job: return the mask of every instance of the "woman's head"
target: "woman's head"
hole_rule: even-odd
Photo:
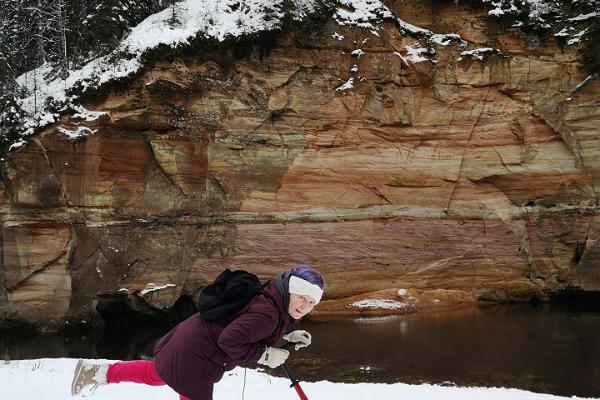
[[[311,267],[304,265],[297,265],[292,268],[289,283],[289,287],[290,299],[288,309],[288,313],[295,319],[299,319],[311,311],[314,307],[321,299],[324,287],[324,280],[320,273]]]

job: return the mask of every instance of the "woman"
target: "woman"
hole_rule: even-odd
[[[319,272],[305,265],[298,265],[267,284],[265,290],[270,296],[260,294],[253,298],[248,305],[238,312],[234,320],[226,326],[203,320],[198,313],[179,324],[156,343],[154,361],[140,360],[110,364],[99,364],[79,359],[72,385],[72,395],[92,395],[99,385],[132,382],[158,386],[167,384],[180,395],[180,400],[211,400],[214,383],[220,381],[226,371],[233,369],[241,362],[256,362],[274,369],[285,362],[289,355],[289,351],[274,347],[282,338],[295,344],[295,350],[311,344],[311,334],[301,330],[290,331],[294,324],[313,309],[321,299],[325,283]]]

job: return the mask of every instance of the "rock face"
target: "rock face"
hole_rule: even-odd
[[[87,319],[94,315],[99,295],[123,293],[140,296],[156,308],[169,308],[183,296],[192,297],[225,267],[246,268],[266,279],[296,263],[310,263],[323,272],[327,281],[327,312],[347,312],[347,305],[372,292],[405,289],[420,293],[453,293],[438,298],[470,305],[472,300],[525,301],[567,288],[600,291],[600,217],[597,212],[600,177],[600,81],[592,80],[579,90],[573,90],[586,76],[579,70],[577,52],[549,47],[530,47],[511,29],[492,33],[484,13],[447,5],[432,11],[420,3],[398,1],[394,11],[407,22],[439,32],[456,33],[469,42],[469,49],[488,46],[501,50],[482,59],[458,56],[463,49],[456,45],[437,47],[437,62],[411,62],[406,49],[420,41],[390,24],[377,36],[366,29],[329,24],[313,35],[294,33],[283,35],[265,57],[257,47],[249,56],[237,59],[196,48],[173,60],[153,62],[124,88],[108,88],[85,106],[108,115],[91,123],[67,116],[20,149],[9,154],[3,166],[0,202],[2,221],[0,269],[0,307],[4,316],[52,326],[68,318]],[[94,133],[72,140],[60,132],[86,126]],[[350,54],[360,47],[363,55]]]

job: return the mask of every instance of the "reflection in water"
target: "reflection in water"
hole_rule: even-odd
[[[153,349],[157,340],[169,330],[169,327],[148,325],[135,329],[122,330],[112,329],[105,329],[103,332],[96,345],[97,352],[100,358],[113,359],[124,359],[126,360],[144,358],[149,358],[153,356]]]
[[[311,331],[314,343],[309,347],[293,353],[289,364],[301,380],[363,381],[374,382],[440,383],[450,381],[459,385],[506,386],[563,395],[600,396],[600,343],[597,339],[600,328],[600,311],[579,312],[567,309],[552,309],[548,306],[531,307],[527,306],[493,307],[454,313],[366,319],[318,321],[303,321],[299,327]],[[17,359],[47,357],[85,357],[119,359],[131,359],[151,356],[154,343],[168,328],[147,326],[128,331],[107,330],[85,336],[20,336],[0,337],[0,354],[5,358]]]
[[[533,307],[528,306],[495,307],[449,314],[404,316],[394,319],[363,319],[356,321],[334,321],[327,323],[305,323],[304,327],[313,333],[314,343],[307,351],[330,367],[338,369],[340,378],[344,378],[342,371],[348,370],[348,374],[360,372],[360,366],[371,366],[372,372],[361,380],[374,381],[399,381],[411,383],[427,382],[438,383],[449,381],[462,385],[507,386],[565,395],[600,396],[600,344],[597,339],[600,328],[600,312],[579,313],[567,310],[551,310],[547,307]],[[319,373],[332,376],[328,368],[316,369],[313,378],[317,379]]]

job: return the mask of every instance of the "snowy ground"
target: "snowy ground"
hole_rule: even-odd
[[[334,383],[323,381],[314,383],[302,383],[302,387],[310,400],[356,400],[360,399],[379,400],[432,400],[436,399],[451,400],[549,400],[568,398],[513,389],[495,388],[473,388],[445,387],[432,385],[376,384],[370,383],[352,384]],[[69,391],[76,359],[38,359],[32,360],[0,361],[0,397],[4,400],[30,399],[41,400],[54,400],[71,399]],[[282,378],[272,377],[265,373],[248,369],[243,400],[298,400],[297,394],[289,386],[289,380]],[[96,400],[130,400],[134,399],[155,400],[179,399],[177,395],[167,387],[152,387],[134,384],[119,384],[100,387],[92,398]],[[215,388],[214,400],[242,399],[242,389],[244,382],[244,369],[237,368],[228,374]],[[301,376],[301,371],[294,372]]]

